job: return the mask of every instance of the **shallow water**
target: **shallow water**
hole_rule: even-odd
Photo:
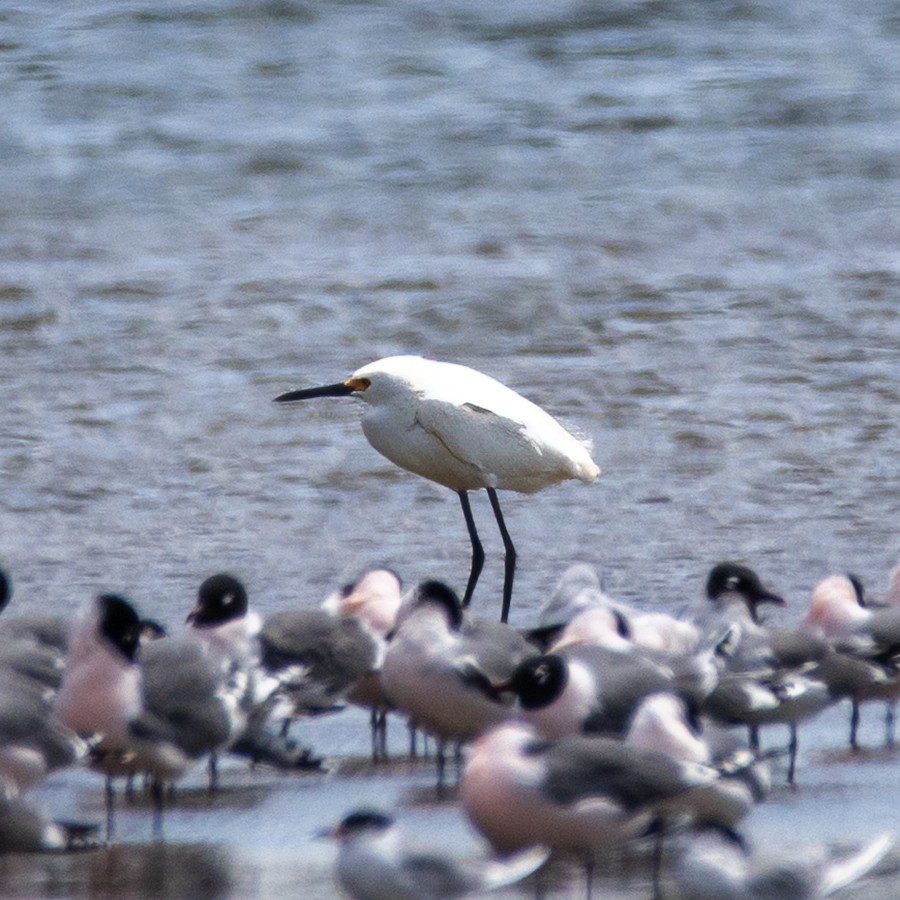
[[[468,824],[455,799],[454,787],[436,793],[433,760],[406,760],[406,733],[400,722],[392,719],[388,731],[394,760],[374,766],[364,756],[369,721],[362,711],[351,710],[295,726],[295,736],[312,742],[327,757],[328,773],[280,774],[264,769],[251,770],[238,760],[224,760],[221,790],[210,796],[202,766],[193,771],[168,802],[160,836],[153,833],[151,802],[139,794],[131,803],[118,796],[112,842],[105,848],[69,855],[0,857],[0,873],[6,897],[88,897],[243,898],[251,896],[266,900],[294,897],[327,898],[337,895],[331,876],[334,848],[315,834],[356,806],[372,804],[395,810],[409,841],[416,846],[450,852],[462,858],[487,854],[487,845]],[[792,852],[797,859],[822,844],[846,850],[895,828],[897,754],[881,750],[880,707],[865,711],[860,737],[865,749],[856,755],[845,750],[848,710],[842,706],[828,710],[801,730],[797,789],[784,784],[785,760],[774,759],[772,793],[748,815],[744,830],[751,846],[764,853]],[[37,793],[42,805],[64,819],[80,821],[104,821],[102,779],[89,773],[66,772],[52,777]],[[650,897],[650,847],[637,847],[629,857],[598,866],[594,896],[624,900]],[[871,900],[894,896],[900,880],[900,847],[895,846],[877,868],[847,892],[847,896]],[[584,875],[576,860],[560,859],[540,876],[544,895],[558,900],[584,897]],[[764,746],[774,751],[787,739],[786,731],[774,727],[764,732]],[[495,895],[501,897],[534,897],[534,880]],[[678,838],[668,845],[669,866],[685,846]]]
[[[397,471],[367,446],[351,402],[283,409],[270,399],[288,387],[336,381],[371,359],[407,351],[470,364],[516,387],[593,442],[603,475],[594,486],[565,485],[533,497],[502,496],[520,559],[512,620],[525,623],[569,562],[585,558],[603,569],[606,589],[623,599],[675,610],[698,597],[709,565],[722,557],[746,560],[793,603],[785,618],[797,618],[811,587],[828,571],[852,569],[877,593],[900,556],[900,324],[900,22],[893,4],[694,2],[532,3],[406,2],[85,2],[67,9],[41,1],[4,8],[0,41],[0,379],[5,399],[0,426],[0,561],[14,574],[17,608],[74,609],[100,589],[123,590],[147,613],[172,624],[181,621],[202,578],[223,567],[242,575],[261,611],[314,602],[370,561],[387,561],[410,582],[431,574],[464,586],[469,549],[457,503],[449,492]],[[484,497],[474,499],[489,557],[474,609],[495,617],[502,577],[501,550]]]

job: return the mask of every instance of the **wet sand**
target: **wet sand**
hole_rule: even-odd
[[[422,846],[438,845],[462,856],[486,852],[485,844],[467,823],[452,788],[436,793],[432,760],[406,758],[407,734],[402,722],[393,718],[389,725],[390,762],[374,764],[367,757],[368,721],[365,712],[349,709],[331,716],[295,725],[295,734],[327,757],[327,773],[279,773],[266,768],[252,768],[237,758],[222,761],[220,790],[210,794],[202,765],[188,774],[166,806],[161,835],[154,836],[151,803],[140,795],[128,802],[118,793],[113,838],[106,846],[71,854],[11,855],[0,859],[0,889],[9,898],[257,898],[261,900],[301,897],[314,899],[341,896],[330,874],[335,848],[315,835],[318,830],[337,821],[348,808],[375,803],[395,811],[411,839]],[[801,856],[806,848],[821,842],[844,849],[893,828],[900,791],[896,776],[898,752],[882,749],[882,707],[865,708],[861,737],[867,749],[855,754],[846,749],[847,708],[842,705],[828,710],[802,730],[797,788],[786,786],[782,761],[774,760],[772,794],[747,817],[745,831],[754,848],[793,848]],[[68,771],[55,774],[36,793],[44,809],[56,818],[101,822],[105,818],[102,779],[88,771]],[[594,896],[622,900],[650,897],[649,849],[638,847],[630,858],[601,868],[596,878]],[[900,852],[895,845],[875,871],[841,895],[862,900],[882,900],[900,895]],[[584,876],[576,860],[556,860],[538,877],[545,898],[584,897]],[[787,738],[784,729],[772,728],[762,734],[767,749]],[[496,897],[536,896],[534,880]],[[667,852],[678,853],[680,839]]]

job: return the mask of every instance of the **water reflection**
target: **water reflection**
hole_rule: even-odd
[[[72,854],[12,855],[0,857],[0,881],[4,897],[17,898],[87,897],[123,900],[152,897],[162,900],[209,900],[230,896],[236,884],[233,862],[224,848],[202,844],[171,844],[162,842],[144,845],[125,844]]]

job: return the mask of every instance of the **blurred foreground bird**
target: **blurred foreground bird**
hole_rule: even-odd
[[[371,406],[361,421],[364,433],[372,447],[400,467],[455,491],[459,497],[472,546],[472,565],[462,604],[468,606],[483,565],[484,551],[475,526],[468,493],[482,488],[486,489],[503,541],[506,555],[501,622],[508,620],[517,553],[504,522],[496,490],[532,493],[571,478],[591,483],[600,473],[585,444],[572,435],[544,410],[493,378],[465,366],[413,356],[393,356],[369,363],[340,383],[285,392],[275,398],[279,403],[322,397],[356,396]]]
[[[335,868],[337,879],[353,900],[446,900],[468,896],[481,896],[487,892],[516,883],[536,871],[547,859],[549,851],[540,847],[533,847],[504,859],[476,859],[458,860],[437,851],[416,851],[405,846],[398,826],[393,817],[379,810],[363,808],[349,813],[338,826],[322,834],[336,839],[340,846]]]
[[[9,795],[6,791],[0,790],[0,854],[17,853],[57,852],[93,848],[99,845],[99,825],[53,821],[20,797]]]
[[[666,896],[676,900],[808,900],[829,896],[852,884],[874,868],[886,854],[893,841],[889,835],[882,835],[853,851],[842,853],[831,851],[824,847],[787,849],[782,847],[776,854],[748,853],[720,836],[705,833],[695,838],[686,850],[677,867],[674,883]]]

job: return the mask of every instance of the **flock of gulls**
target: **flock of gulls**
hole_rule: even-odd
[[[224,753],[287,769],[322,772],[328,764],[291,735],[293,721],[357,705],[370,711],[373,766],[386,758],[388,719],[404,720],[412,735],[426,735],[435,744],[436,790],[455,800],[494,853],[465,860],[407,844],[396,811],[372,807],[354,808],[325,832],[338,843],[334,877],[348,896],[362,900],[475,896],[528,879],[528,891],[540,893],[546,860],[566,856],[583,862],[587,896],[598,869],[617,866],[637,847],[651,855],[653,896],[687,900],[792,899],[830,895],[872,870],[893,845],[889,834],[847,851],[775,857],[749,845],[741,825],[778,774],[795,783],[798,736],[802,723],[838,702],[849,705],[848,741],[855,748],[862,704],[884,705],[886,745],[894,743],[894,709],[900,694],[900,565],[877,602],[867,598],[858,577],[830,574],[813,589],[802,621],[794,629],[766,625],[765,608],[786,603],[750,567],[733,561],[712,565],[700,601],[678,617],[607,597],[595,568],[582,562],[567,568],[527,629],[507,624],[517,555],[497,501],[497,489],[532,492],[567,479],[593,480],[599,473],[586,446],[537,406],[485,375],[457,365],[403,356],[372,362],[340,384],[283,393],[278,401],[356,395],[370,405],[362,426],[371,444],[394,463],[457,492],[472,543],[472,564],[462,598],[447,582],[431,578],[406,587],[394,569],[377,566],[334,592],[318,607],[305,606],[260,616],[238,577],[223,572],[205,579],[178,633],[140,614],[128,597],[106,592],[88,602],[74,621],[6,612],[0,619],[0,852],[32,852],[81,848],[102,842],[102,826],[53,822],[27,795],[53,771],[85,765],[106,777],[106,841],[114,839],[115,782],[152,794],[158,830],[169,789],[193,767],[207,765],[212,790]],[[484,558],[467,493],[487,490],[507,555],[500,622],[473,618],[469,609]],[[788,747],[764,748],[759,733],[770,725],[788,726]],[[11,579],[0,572],[0,608],[11,601]]]

